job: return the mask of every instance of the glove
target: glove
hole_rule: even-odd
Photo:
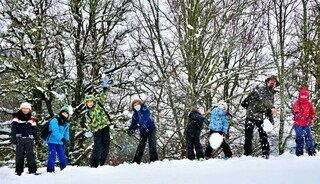
[[[17,139],[14,135],[14,137],[12,137],[12,143],[15,145],[17,145]]]
[[[307,123],[307,125],[311,125],[312,123],[312,119],[313,121],[312,117],[309,116],[306,121]]]
[[[205,119],[204,123],[208,126],[209,126],[210,122],[209,120]]]
[[[68,147],[69,146],[69,142],[64,138],[62,138],[61,141],[63,142],[64,146]]]
[[[108,78],[104,73],[102,76],[103,87],[106,88],[108,87]]]
[[[274,126],[274,118],[271,116],[268,117],[268,118],[271,124]]]
[[[92,132],[88,131],[84,133],[84,136],[88,138],[92,137],[93,136]]]
[[[233,117],[231,113],[228,111],[226,111],[226,116]]]
[[[294,121],[302,120],[301,119],[301,115],[299,113],[295,113],[294,116]]]
[[[127,134],[131,137],[133,135],[134,131],[133,129],[128,129]]]

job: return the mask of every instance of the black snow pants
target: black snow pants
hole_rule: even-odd
[[[224,153],[225,157],[229,158],[233,156],[231,155],[233,155],[230,147],[226,141],[225,140],[224,138],[223,141],[224,142],[222,142],[220,147],[222,148]],[[205,151],[205,157],[209,157],[209,159],[212,155],[213,148],[209,145],[211,144],[209,142],[208,144]],[[214,133],[220,133],[220,134],[223,132],[219,132],[211,130],[210,131],[209,138],[211,134]]]
[[[246,118],[245,125],[245,136],[244,151],[244,155],[248,156],[252,154],[252,144],[253,132],[255,125],[256,127],[257,125],[259,134],[261,147],[262,149],[262,154],[265,155],[269,155],[270,149],[267,133],[264,130],[262,126],[263,122],[262,120],[255,120],[248,118]]]
[[[149,154],[150,160],[151,162],[159,160],[158,159],[157,147],[156,136],[156,128],[148,132],[140,133],[140,141],[136,151],[135,156],[133,160],[133,162],[135,162],[139,164],[141,163],[141,159],[142,159],[147,140],[148,140],[149,148]]]
[[[186,138],[187,154],[187,158],[191,160],[194,160],[196,156],[198,158],[196,159],[204,158],[204,155],[202,146],[200,142],[200,138],[201,130],[195,130],[193,133],[193,134],[186,133]],[[196,154],[195,156],[194,151],[195,149]]]
[[[94,143],[90,161],[90,167],[92,167],[96,168],[96,167],[104,165],[107,159],[108,153],[109,153],[110,139],[110,135],[109,130],[110,130],[109,126],[104,127],[106,128],[101,129],[94,133]]]
[[[23,172],[24,168],[24,158],[25,154],[27,158],[28,169],[29,173],[34,173],[37,171],[37,167],[36,165],[34,148],[33,139],[29,138],[23,138],[19,137],[17,138],[16,153],[16,165],[15,170],[17,174],[21,174]]]

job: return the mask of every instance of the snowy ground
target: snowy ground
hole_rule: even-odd
[[[20,176],[15,175],[14,170],[6,167],[0,168],[0,183],[3,184],[62,184],[66,183],[89,184],[97,184],[101,183],[108,184],[136,184],[140,183],[151,184],[240,184],[301,184],[305,183],[312,184],[320,184],[320,156],[310,157],[297,157],[294,155],[287,153],[281,156],[275,157],[271,156],[269,160],[255,157],[247,157],[235,158],[227,160],[219,159],[213,159],[201,162],[197,161],[181,160],[168,161],[166,160],[148,164],[123,164],[115,167],[111,166],[105,166],[95,169],[87,167],[82,167],[68,166],[65,170],[54,173],[46,173],[44,167],[37,170],[43,174],[37,176],[26,174],[28,168],[25,168],[25,172]]]

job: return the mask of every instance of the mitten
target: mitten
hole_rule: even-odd
[[[133,129],[129,129],[128,128],[127,133],[130,137],[133,135],[134,131]]]
[[[313,121],[312,117],[309,116],[306,121],[307,123],[307,125],[311,125],[312,123],[312,119]]]
[[[102,78],[103,86],[104,88],[108,87],[108,77],[104,74],[103,73]]]
[[[210,122],[209,120],[205,119],[204,123],[208,126],[209,126]]]
[[[84,133],[84,136],[88,138],[92,137],[93,135],[91,131],[88,131]]]
[[[302,120],[301,119],[301,115],[299,113],[295,113],[294,116],[294,121]]]

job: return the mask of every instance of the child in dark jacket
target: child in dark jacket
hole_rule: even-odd
[[[148,107],[139,99],[135,99],[131,104],[131,107],[134,112],[133,114],[131,123],[127,132],[129,136],[133,136],[132,135],[136,129],[139,129],[140,135],[140,141],[136,151],[135,156],[133,160],[134,163],[140,164],[143,155],[147,140],[148,140],[149,146],[149,154],[150,160],[151,162],[159,160],[158,159],[157,148],[156,131],[156,127],[155,122]]]
[[[296,134],[296,155],[299,156],[303,155],[304,143],[305,140],[308,152],[308,155],[311,156],[315,155],[316,153],[314,146],[314,143],[310,127],[312,124],[312,120],[315,118],[316,114],[314,108],[312,104],[309,100],[309,92],[307,88],[302,88],[299,93],[299,97],[298,98],[295,102],[293,107],[294,119],[294,127]]]
[[[69,132],[70,123],[68,118],[69,116],[69,108],[67,107],[63,107],[60,111],[58,117],[54,117],[54,118],[50,120],[49,129],[52,133],[48,135],[47,140],[46,138],[46,143],[48,146],[48,153],[47,172],[51,173],[55,171],[55,162],[57,155],[58,157],[60,170],[63,170],[67,165],[67,160],[64,151],[64,146],[69,145],[69,139],[70,141]]]
[[[229,126],[228,122],[228,118],[226,113],[227,111],[227,105],[225,102],[221,101],[222,102],[219,102],[217,107],[212,110],[211,114],[210,125],[209,124],[210,130],[210,134],[209,136],[214,133],[218,133],[224,137],[225,137],[226,134]],[[225,159],[232,158],[232,154],[230,146],[229,146],[225,140],[224,138],[223,141],[221,144],[221,146],[225,155]],[[209,143],[206,148],[205,154],[205,158],[207,159],[211,158],[212,151],[214,150],[212,148]]]
[[[200,142],[200,137],[201,131],[203,128],[203,124],[209,125],[209,121],[203,116],[204,112],[204,107],[200,106],[197,106],[197,108],[192,108],[190,113],[189,114],[189,121],[187,126],[185,130],[186,141],[187,151],[187,158],[191,160],[194,160],[196,156],[197,158],[200,162],[204,160],[204,155],[202,146]],[[195,157],[194,151],[194,147],[195,149],[196,155]]]
[[[37,168],[35,159],[34,144],[34,140],[37,146],[39,140],[37,132],[36,125],[37,119],[31,116],[31,104],[25,102],[20,105],[20,109],[17,113],[13,114],[13,116],[11,132],[13,144],[17,145],[16,146],[16,165],[15,170],[16,174],[20,176],[24,169],[24,157],[27,156],[29,174],[36,174]]]

